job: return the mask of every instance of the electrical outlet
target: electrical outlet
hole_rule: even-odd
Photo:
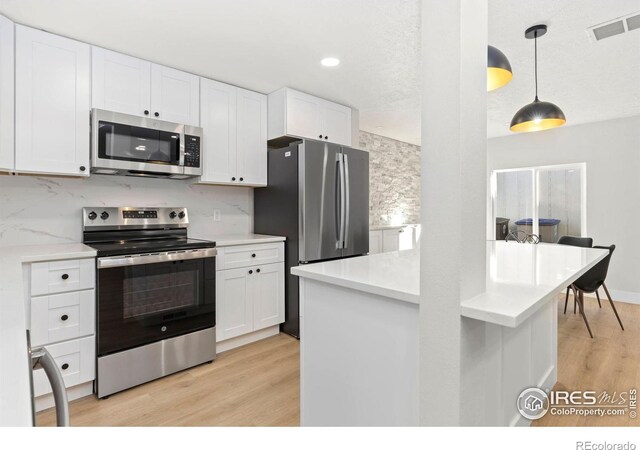
[[[221,221],[221,211],[218,209],[214,209],[213,212],[213,221]]]

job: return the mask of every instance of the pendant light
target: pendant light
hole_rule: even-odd
[[[525,37],[528,39],[534,39],[535,73],[535,98],[533,102],[521,108],[514,116],[511,122],[510,130],[514,132],[527,132],[544,130],[564,125],[566,121],[565,115],[559,107],[552,103],[538,100],[537,54],[537,38],[543,36],[547,31],[547,25],[536,25],[525,30]]]
[[[513,76],[511,66],[507,58],[504,53],[495,47],[488,45],[488,52],[487,77],[487,91],[491,91],[501,87],[507,84],[511,81]]]

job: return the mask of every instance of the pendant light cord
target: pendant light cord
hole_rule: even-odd
[[[535,76],[535,101],[538,101],[538,77],[537,56],[537,31],[535,32],[534,43],[534,56]]]

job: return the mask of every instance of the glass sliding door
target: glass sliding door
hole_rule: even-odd
[[[490,233],[489,239],[505,239],[508,232],[521,239],[531,234],[539,236],[541,242],[554,243],[563,235],[578,236],[586,236],[586,163],[502,170],[493,171],[491,179],[490,217],[492,221],[488,229]]]

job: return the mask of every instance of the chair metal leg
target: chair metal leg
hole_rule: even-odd
[[[601,302],[598,290],[596,289],[595,293],[597,298],[600,309],[602,307],[601,304]]]
[[[566,291],[565,302],[564,310],[564,314],[566,314],[567,310],[567,309],[569,294],[571,288],[572,287],[568,286]]]
[[[589,333],[591,338],[593,338],[594,337],[592,333],[588,322],[586,316],[584,312],[583,293],[581,290],[579,293],[578,302],[578,303],[580,310],[580,312],[582,316]]]
[[[613,310],[620,325],[622,330],[624,330],[624,327],[619,316],[611,297],[609,292],[605,284],[603,282],[603,287],[607,296],[609,300]]]

